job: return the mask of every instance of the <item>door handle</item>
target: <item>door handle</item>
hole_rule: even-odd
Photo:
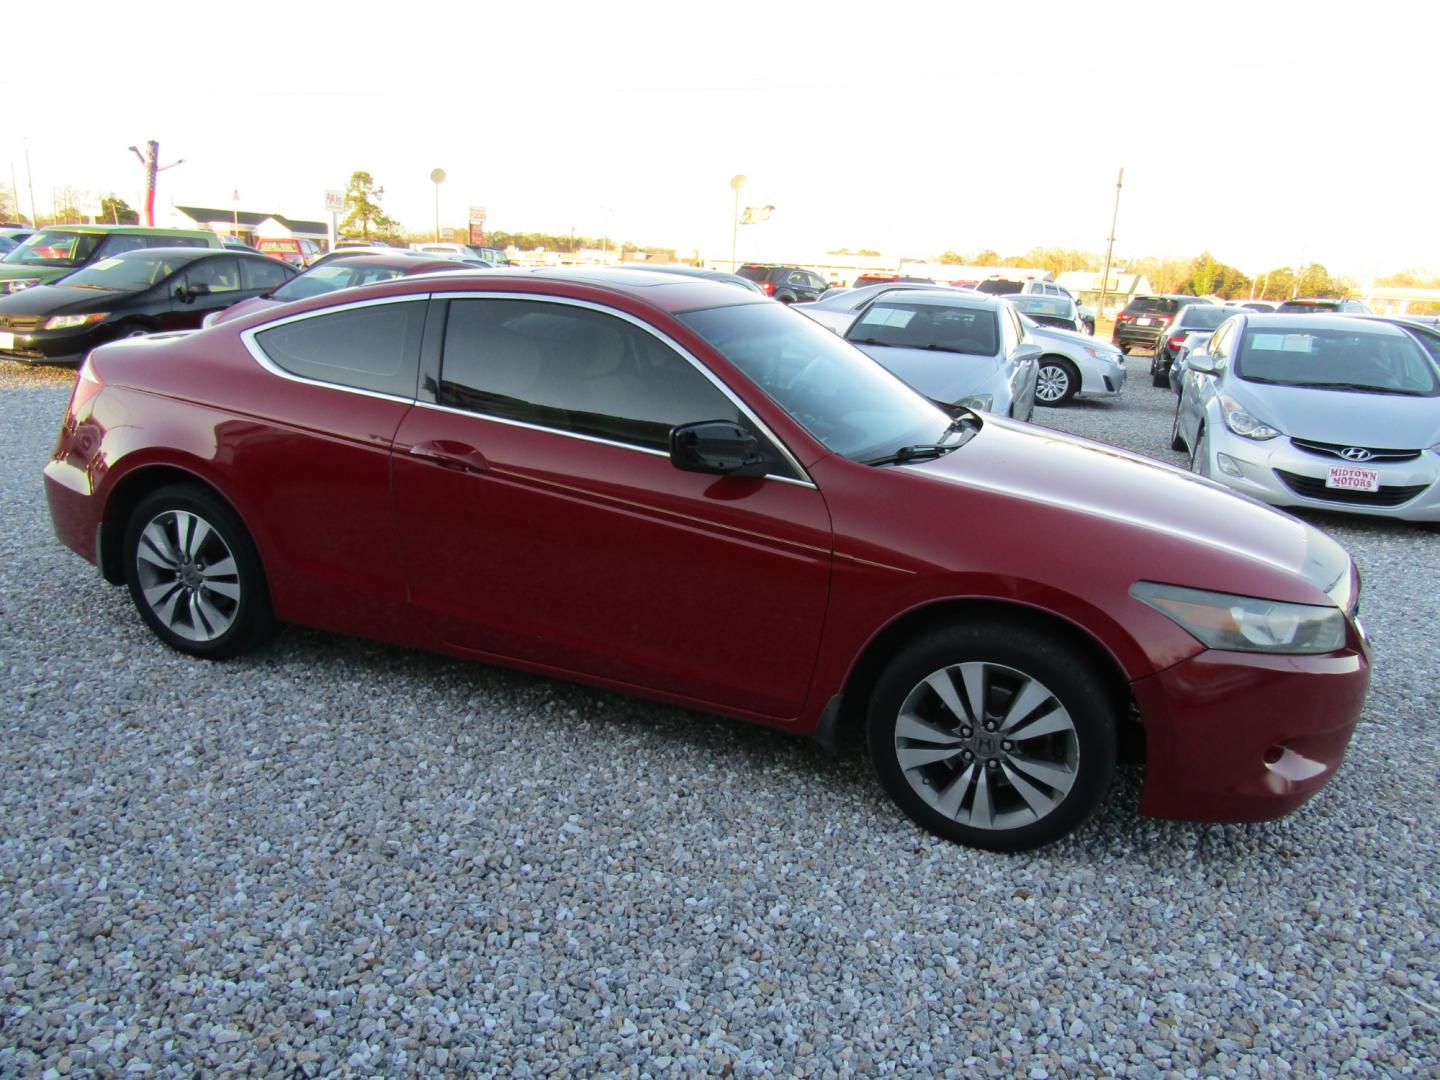
[[[484,472],[488,470],[488,463],[480,451],[464,443],[446,440],[435,440],[418,443],[411,446],[408,452],[410,456],[433,462],[443,467],[468,472]]]

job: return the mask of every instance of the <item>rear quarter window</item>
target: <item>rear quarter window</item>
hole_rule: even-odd
[[[421,338],[428,304],[424,299],[372,304],[319,315],[307,316],[254,333],[254,344],[275,367],[306,379],[410,399],[415,398]]]

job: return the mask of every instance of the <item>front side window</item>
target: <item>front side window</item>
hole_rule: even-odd
[[[731,399],[685,358],[656,337],[625,320],[587,308],[531,300],[457,299],[450,301],[436,403],[562,431],[668,452],[671,428],[683,423],[725,419],[754,430],[754,426]],[[789,473],[774,450],[772,472]]]
[[[284,264],[270,258],[252,258],[242,259],[243,287],[247,290],[271,290],[286,283],[290,276],[286,271]]]
[[[184,236],[151,235],[144,238],[143,242],[145,246],[153,248],[162,247],[177,247],[204,248],[212,246],[202,237]]]
[[[280,369],[305,378],[412,399],[415,394],[421,341],[427,304],[423,299],[400,302],[371,304],[320,315],[307,316],[254,333],[254,341],[263,354]]]
[[[186,271],[186,286],[192,291],[198,286],[205,286],[211,294],[240,291],[240,279],[238,261],[232,257],[202,259],[192,264]]]

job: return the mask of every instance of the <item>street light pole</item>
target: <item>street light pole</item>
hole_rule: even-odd
[[[439,219],[439,187],[446,179],[446,172],[439,167],[431,171],[430,178],[435,187],[435,242],[439,243],[441,239]]]
[[[1123,166],[1119,171],[1116,187],[1116,195],[1111,229],[1107,244],[1107,250],[1102,277],[1102,285],[1099,303],[1097,309],[1097,319],[1103,319],[1104,315],[1105,302],[1107,297],[1109,277],[1116,225],[1118,221],[1118,210],[1123,182]]]
[[[742,174],[737,174],[730,180],[730,185],[734,193],[734,205],[732,219],[732,245],[731,272],[735,273],[737,265],[737,249],[739,214],[739,200],[740,192],[747,181],[747,177]]]

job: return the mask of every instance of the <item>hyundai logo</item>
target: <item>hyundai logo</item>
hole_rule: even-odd
[[[1357,462],[1364,462],[1370,460],[1373,455],[1368,449],[1356,447],[1348,447],[1339,452],[1340,457],[1348,461]]]

